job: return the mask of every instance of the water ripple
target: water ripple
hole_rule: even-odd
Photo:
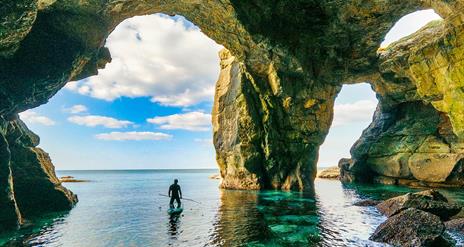
[[[409,188],[388,186],[344,186],[337,181],[325,180],[316,180],[316,197],[310,197],[300,193],[273,191],[231,191],[218,189],[218,182],[207,178],[212,172],[133,172],[87,172],[61,173],[98,182],[67,185],[79,195],[80,203],[68,213],[51,215],[41,219],[34,220],[32,224],[18,231],[0,235],[0,245],[19,246],[142,246],[291,246],[387,246],[367,240],[374,230],[385,218],[373,207],[361,207],[353,206],[354,202],[364,199],[384,199],[411,191]],[[180,179],[184,195],[202,203],[200,204],[184,201],[184,212],[178,217],[170,217],[167,213],[167,199],[157,195],[165,190],[174,177]],[[457,190],[443,191],[451,200],[464,203],[464,192]],[[461,234],[451,233],[459,245],[463,243]]]

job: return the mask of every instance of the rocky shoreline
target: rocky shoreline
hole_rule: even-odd
[[[462,206],[451,202],[437,190],[432,189],[414,193],[409,193],[382,201],[366,200],[355,203],[356,206],[375,206],[379,212],[388,217],[386,221],[379,225],[369,239],[376,242],[380,242],[390,244],[394,246],[416,247],[421,246],[455,246],[455,242],[445,230],[464,232],[464,218],[459,218]]]
[[[77,179],[72,176],[64,176],[59,178],[60,182],[65,183],[74,183],[87,182],[91,182],[91,180],[87,180]]]

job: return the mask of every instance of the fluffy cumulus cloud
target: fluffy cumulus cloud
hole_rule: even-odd
[[[334,118],[332,126],[336,127],[339,126],[355,123],[364,123],[369,124],[372,120],[373,114],[376,108],[377,104],[374,100],[361,100],[353,103],[340,104],[336,104],[334,108]]]
[[[196,112],[191,112],[180,114],[175,114],[167,116],[159,116],[152,118],[147,119],[148,122],[154,124],[158,125],[162,129],[171,130],[176,129],[180,129],[192,131],[209,131],[211,124],[211,115],[202,112],[194,111]]]
[[[128,132],[114,132],[97,134],[95,137],[100,140],[115,141],[124,141],[131,140],[135,141],[150,140],[156,141],[161,140],[168,140],[172,138],[172,136],[168,134],[156,132],[141,132],[132,131]]]
[[[69,108],[64,109],[66,110],[66,112],[72,113],[70,114],[75,114],[84,113],[88,111],[88,109],[85,105],[77,104],[79,105],[75,105]]]
[[[25,122],[29,124],[38,124],[48,126],[52,126],[56,124],[53,120],[45,116],[39,114],[33,111],[29,111],[26,111],[19,114],[20,118],[21,119]]]
[[[173,19],[164,15],[158,14],[156,15],[134,17],[123,22],[116,28],[107,40],[107,46],[110,50],[113,58],[111,63],[107,65],[105,69],[99,71],[99,75],[91,77],[81,81],[68,83],[67,88],[82,94],[110,101],[122,96],[131,97],[150,97],[153,102],[171,106],[189,106],[200,102],[213,100],[214,87],[219,71],[219,65],[218,52],[222,47],[206,36],[198,29],[181,18]]]
[[[124,128],[130,126],[134,124],[133,122],[124,120],[120,120],[113,118],[104,116],[92,115],[89,115],[85,116],[72,116],[68,118],[68,121],[72,123],[89,127],[93,127],[102,126],[108,128]]]

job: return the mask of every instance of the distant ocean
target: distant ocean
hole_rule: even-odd
[[[72,176],[77,179],[92,180],[84,183],[66,183],[65,185],[79,196],[79,202],[75,208],[68,213],[56,214],[42,219],[38,219],[30,226],[18,231],[0,235],[0,245],[53,246],[80,246],[84,247],[115,246],[357,246],[385,246],[368,240],[369,236],[384,219],[374,207],[358,207],[351,205],[356,201],[369,198],[381,199],[409,192],[410,188],[387,186],[344,186],[337,180],[316,180],[316,198],[309,198],[299,193],[268,191],[232,191],[219,189],[219,180],[208,179],[210,175],[218,173],[218,170],[128,170],[106,171],[58,171],[58,176]],[[168,188],[174,178],[178,179],[185,197],[200,203],[184,200],[184,212],[178,217],[170,217],[167,213],[169,199],[159,194],[168,194]],[[464,202],[464,193],[457,190],[443,192],[453,200]],[[461,236],[454,235],[459,241]]]

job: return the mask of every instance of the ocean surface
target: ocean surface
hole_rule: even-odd
[[[316,196],[312,197],[299,193],[268,191],[238,191],[222,190],[218,188],[219,180],[209,179],[218,170],[126,170],[124,171],[59,171],[58,176],[73,176],[77,179],[92,180],[84,183],[68,183],[64,185],[78,195],[79,203],[69,212],[50,215],[41,219],[36,219],[21,230],[0,235],[0,245],[11,246],[142,246],[329,246],[388,246],[369,241],[368,238],[378,225],[386,219],[373,207],[361,207],[353,206],[354,202],[364,199],[384,199],[415,190],[406,187],[388,186],[352,186],[343,185],[337,180],[315,180]],[[174,178],[178,178],[184,197],[195,201],[183,200],[184,211],[179,217],[171,217],[167,214],[168,204],[167,191]],[[459,190],[443,190],[442,192],[453,201],[464,203],[464,193]],[[452,232],[453,237],[462,244],[462,236]]]

